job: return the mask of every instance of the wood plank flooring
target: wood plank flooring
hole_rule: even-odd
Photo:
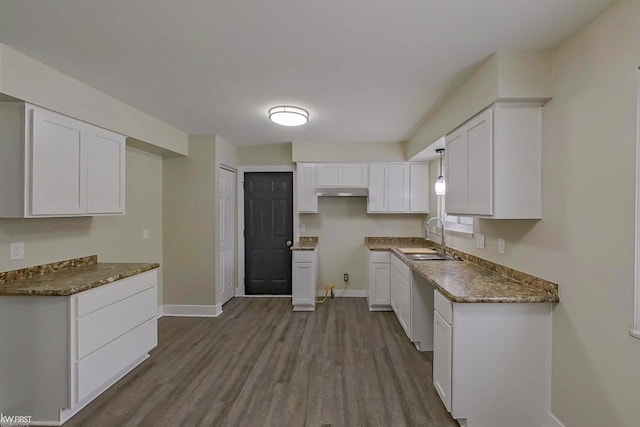
[[[66,423],[64,427],[87,426],[427,426],[457,426],[444,407],[432,385],[432,353],[419,353],[410,343],[392,312],[369,312],[364,298],[337,298],[318,305],[315,312],[292,312],[289,298],[236,298],[225,304],[223,314],[217,318],[188,318],[164,317],[159,320],[159,346],[151,353],[151,357]]]

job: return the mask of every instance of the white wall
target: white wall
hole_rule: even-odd
[[[640,341],[629,336],[628,330],[633,325],[635,152],[636,136],[636,70],[640,63],[640,0],[621,0],[559,46],[553,53],[553,99],[543,107],[543,219],[539,221],[503,221],[479,220],[475,231],[486,235],[486,250],[475,249],[473,239],[450,235],[448,242],[451,246],[476,255],[559,283],[560,301],[553,314],[552,411],[567,427],[634,427],[640,424]],[[506,238],[506,255],[497,255],[497,240]]]
[[[162,253],[163,230],[162,225],[162,160],[160,156],[128,147],[126,153],[127,170],[126,203],[126,215],[120,216],[36,219],[0,219],[0,271],[6,271],[89,255],[97,254],[100,262],[155,262],[163,264]],[[11,242],[25,242],[25,258],[21,260],[9,261],[9,246]],[[142,228],[148,228],[150,232],[149,240],[142,240]],[[162,287],[162,270],[158,276]]]

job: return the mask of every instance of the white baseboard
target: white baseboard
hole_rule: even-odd
[[[547,411],[547,421],[545,425],[545,427],[566,427],[549,411]]]
[[[343,296],[342,294],[344,290],[345,289],[336,289],[338,288],[334,289],[334,294],[337,298],[338,296],[347,297],[360,297],[365,298],[366,296],[366,290],[364,289],[354,289],[356,290],[347,289]],[[325,293],[323,289],[318,289],[317,292],[317,296],[322,297],[324,297]]]
[[[223,312],[221,303],[214,305],[164,305],[160,307],[158,317],[168,316],[171,317],[218,317]]]

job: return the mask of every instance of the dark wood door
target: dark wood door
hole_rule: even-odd
[[[291,172],[261,172],[257,173],[245,173],[244,182],[245,228],[245,291],[246,295],[267,294],[287,295],[291,293],[292,274],[291,265],[292,256],[289,245],[293,238],[293,177]]]

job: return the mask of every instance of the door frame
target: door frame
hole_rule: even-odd
[[[293,230],[294,242],[299,239],[299,218],[297,214],[297,199],[296,195],[297,191],[296,174],[295,165],[276,165],[272,166],[239,166],[237,170],[237,198],[238,208],[237,235],[238,249],[237,257],[238,263],[237,286],[235,292],[235,296],[245,296],[245,250],[244,227],[245,222],[244,211],[245,207],[244,202],[244,177],[246,172],[291,172],[293,181],[293,203],[292,207],[293,211]]]

